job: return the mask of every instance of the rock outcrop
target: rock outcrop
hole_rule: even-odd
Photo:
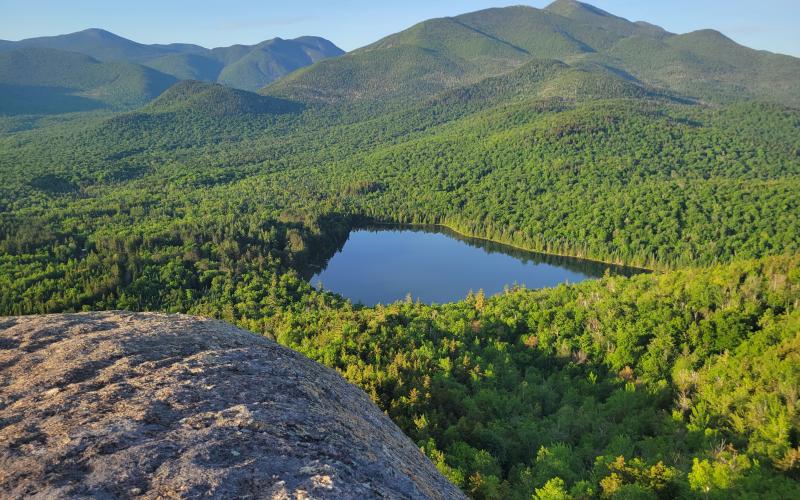
[[[175,315],[110,312],[0,318],[0,497],[98,497],[337,498],[462,498],[463,494],[447,481],[421,452],[362,392],[331,370],[273,342],[218,321]]]

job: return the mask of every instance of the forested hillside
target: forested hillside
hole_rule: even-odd
[[[655,87],[701,101],[728,102],[750,97],[796,106],[800,105],[800,90],[796,84],[800,76],[800,62],[796,58],[749,49],[710,29],[678,36],[648,23],[634,23],[575,0],[559,0],[544,9],[521,6],[486,10],[454,17],[429,20],[350,53],[335,61],[328,61],[304,69],[266,89],[267,93],[311,101],[338,102],[349,100],[403,101],[423,93],[435,93],[506,72],[532,59],[557,59],[576,66],[611,72],[630,81]]]
[[[798,428],[797,381],[800,376],[800,259],[793,257],[624,279],[617,278],[543,291],[513,290],[489,300],[479,294],[457,304],[433,307],[410,303],[353,310],[317,302],[317,307],[277,316],[273,332],[279,341],[337,369],[364,388],[416,440],[447,477],[476,498],[530,498],[532,491],[542,498],[588,497],[669,498],[722,494],[731,488],[743,497],[793,498],[800,494],[800,485],[792,480],[800,452],[795,434]]]
[[[112,309],[183,312],[220,318],[272,338],[330,366],[367,391],[453,482],[474,498],[646,498],[739,497],[792,498],[800,495],[800,418],[796,409],[800,376],[800,112],[792,72],[799,61],[740,48],[712,33],[674,35],[651,25],[630,22],[584,4],[561,0],[544,10],[515,6],[429,21],[341,57],[317,63],[256,94],[211,83],[181,81],[144,106],[122,113],[0,118],[0,315]],[[477,292],[454,304],[426,305],[408,301],[368,308],[310,286],[311,270],[339,250],[351,229],[371,223],[441,224],[465,234],[543,252],[644,267],[653,274],[605,279],[548,290],[511,289],[493,298]],[[624,45],[657,46],[664,59],[639,60]],[[774,73],[746,69],[774,67]]]
[[[177,82],[175,78],[139,65],[123,62],[104,63],[85,55],[49,49],[29,48],[0,53],[0,114],[7,115],[42,114],[54,114],[94,110],[103,108],[124,109],[143,105]]]
[[[146,45],[131,41],[101,29],[90,29],[72,34],[28,39],[14,42],[0,40],[0,116],[61,114],[103,109],[120,110],[132,109],[150,101],[178,80],[194,80],[221,83],[234,88],[254,91],[297,69],[327,58],[342,55],[343,51],[323,38],[306,36],[291,40],[276,38],[252,46],[240,45],[210,49],[190,44]]]

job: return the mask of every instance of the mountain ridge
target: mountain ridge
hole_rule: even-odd
[[[800,79],[800,59],[747,48],[710,29],[677,35],[647,22],[632,22],[587,4],[571,0],[559,0],[542,9],[526,6],[495,8],[424,21],[326,63],[312,65],[261,91],[284,97],[318,102],[363,101],[399,102],[423,94],[427,96],[508,72],[531,59],[554,59],[587,69],[597,64],[637,82],[685,98],[713,103],[752,98],[800,106],[800,88],[793,84]],[[409,52],[418,52],[419,64],[408,65]]]
[[[91,28],[80,31],[61,35],[29,38],[17,41],[0,41],[0,51],[7,51],[23,48],[46,48],[84,54],[103,62],[118,62],[122,61],[144,65],[179,79],[184,79],[188,76],[197,79],[217,82],[223,73],[228,70],[220,83],[246,90],[256,90],[294,70],[326,58],[340,55],[345,53],[331,42],[321,37],[303,36],[286,40],[278,37],[250,45],[234,45],[227,47],[206,48],[199,45],[182,43],[158,44],[142,44],[100,28]],[[238,63],[240,67],[227,68]],[[240,62],[249,57],[250,61]]]
[[[294,103],[238,89],[230,88],[220,84],[190,80],[185,80],[177,83],[165,91],[151,102],[137,112],[150,113],[195,113],[218,117],[227,117],[251,114],[280,114],[298,111],[298,106]]]
[[[13,114],[82,111],[105,108],[121,110],[143,105],[175,83],[176,79],[150,68],[127,62],[101,62],[87,55],[53,49],[29,47],[0,53],[0,84],[5,90],[0,98],[0,112]]]
[[[353,53],[307,66],[262,91],[262,95],[209,82],[180,81],[143,106],[129,112],[0,118],[0,314],[15,315],[100,310],[183,312],[224,319],[318,360],[359,386],[452,483],[474,498],[800,498],[800,416],[797,386],[800,372],[800,129],[794,60],[741,47],[714,30],[675,35],[561,0],[565,15],[528,7],[496,9],[424,22]],[[386,437],[338,410],[353,392],[336,390],[325,377],[282,370],[302,367],[295,356],[271,366],[237,333],[217,332],[209,321],[194,329],[170,316],[165,327],[142,328],[137,314],[111,313],[89,329],[79,314],[59,324],[34,324],[53,317],[0,319],[0,400],[1,490],[6,496],[118,496],[325,497],[349,498],[335,490],[361,471],[403,480],[409,469],[384,461]],[[521,258],[530,251],[644,268],[652,273],[606,277],[537,290],[514,284],[492,297],[481,291],[444,305],[406,299],[369,308],[315,284],[310,276],[341,251],[353,230],[405,225],[430,225],[520,249],[507,257]],[[64,73],[57,60],[28,74],[51,84],[102,90],[115,66],[74,52],[29,48],[69,56],[92,72]],[[180,46],[187,52],[158,64],[176,64],[189,76],[223,66],[197,66],[193,46]],[[250,53],[243,45],[217,54],[230,62]],[[406,272],[382,251],[387,274]],[[77,491],[89,481],[119,490]],[[303,454],[323,448],[334,463]],[[337,433],[346,418],[352,433]]]

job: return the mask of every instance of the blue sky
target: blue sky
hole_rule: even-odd
[[[326,37],[348,51],[429,18],[453,15],[489,7],[522,4],[544,7],[550,0],[507,1],[501,0],[412,0],[394,1],[340,0],[336,1],[310,0],[232,0],[220,1],[198,0],[142,0],[123,2],[104,0],[0,0],[0,39],[16,40],[27,37],[67,33],[91,27],[100,27],[143,43],[189,42],[211,47],[241,43],[250,44],[277,36],[288,38],[309,34]],[[595,0],[588,3],[632,20],[643,20],[660,25],[671,31],[681,33],[703,28],[716,28],[740,43],[756,48],[800,56],[800,0]]]

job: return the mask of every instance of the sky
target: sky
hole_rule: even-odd
[[[352,50],[429,18],[455,15],[485,8],[522,4],[545,7],[550,0],[404,0],[400,1],[362,0],[231,0],[221,1],[199,0],[140,0],[123,2],[108,0],[0,0],[0,39],[17,40],[29,37],[69,33],[92,27],[102,28],[142,43],[194,43],[208,47],[226,46],[238,43],[251,44],[275,37],[290,38],[305,35],[324,36],[345,50]],[[753,48],[800,56],[800,0],[596,0],[587,2],[612,13],[630,19],[648,21],[678,34],[704,28],[717,29],[742,44]]]

